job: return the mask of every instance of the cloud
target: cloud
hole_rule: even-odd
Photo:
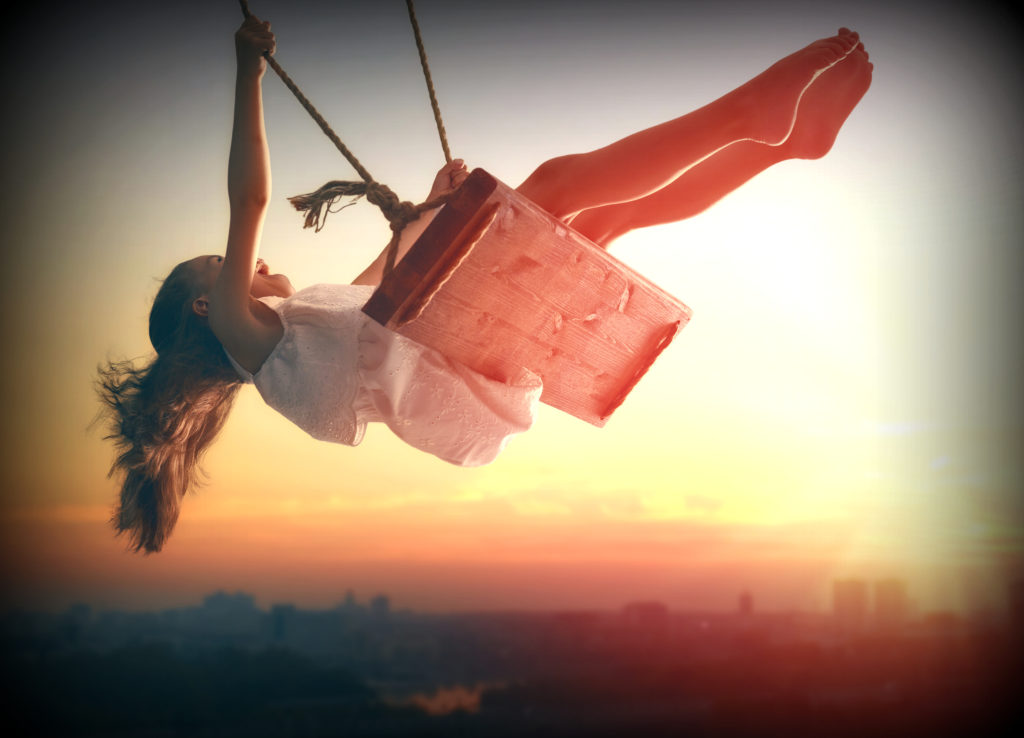
[[[717,511],[722,507],[722,503],[720,499],[697,495],[687,495],[684,499],[687,508],[702,512],[713,513]]]

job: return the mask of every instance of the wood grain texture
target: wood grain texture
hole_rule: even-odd
[[[486,375],[505,381],[516,381],[527,371],[540,375],[544,383],[542,401],[593,424],[603,426],[660,353],[691,318],[688,307],[483,170],[476,169],[362,309],[376,321]]]

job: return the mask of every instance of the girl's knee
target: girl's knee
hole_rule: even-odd
[[[632,229],[629,223],[623,220],[623,209],[616,206],[608,206],[582,211],[571,223],[572,228],[603,248],[607,249],[611,242],[628,232]]]
[[[565,155],[543,162],[516,190],[558,218],[566,218],[576,213],[579,209],[575,204],[575,187],[579,179],[575,171],[580,155]]]

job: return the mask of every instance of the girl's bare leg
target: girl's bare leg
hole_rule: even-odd
[[[872,68],[863,45],[858,45],[846,58],[823,73],[808,89],[801,100],[792,132],[782,145],[770,146],[750,141],[733,143],[692,167],[670,184],[639,200],[585,210],[571,220],[572,227],[604,247],[616,238],[634,229],[682,220],[701,212],[760,172],[780,161],[792,158],[813,159],[822,157],[831,149],[840,128],[870,85]]]
[[[644,227],[675,222],[697,215],[762,171],[788,157],[782,156],[778,148],[750,141],[735,142],[693,167],[667,186],[639,200],[585,210],[570,221],[573,228],[600,246],[607,248],[611,242],[630,231]]]
[[[684,172],[732,144],[741,141],[754,141],[775,147],[785,141],[793,128],[797,106],[803,93],[820,74],[844,58],[857,44],[857,35],[842,29],[839,35],[818,41],[785,58],[742,86],[696,111],[629,136],[603,148],[587,153],[560,157],[544,163],[517,189],[559,218],[568,219],[587,209],[632,201],[647,196],[679,178]]]

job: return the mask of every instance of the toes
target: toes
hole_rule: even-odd
[[[831,37],[833,38],[823,39],[819,42],[820,46],[829,56],[828,62],[834,60],[847,52],[849,47],[838,37]]]
[[[843,38],[838,37],[834,37],[831,39],[829,39],[829,43],[832,48],[836,51],[841,54],[846,52],[849,48],[849,44],[845,42]]]
[[[855,32],[845,27],[841,27],[837,36],[832,38],[838,42],[841,47],[841,54],[847,54],[856,46],[859,41],[859,35]]]

